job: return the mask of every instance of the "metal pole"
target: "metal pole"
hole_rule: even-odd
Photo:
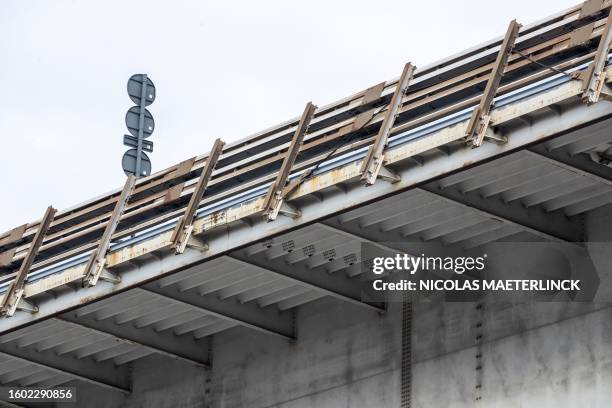
[[[147,85],[148,79],[147,74],[142,74],[142,83],[140,105],[139,125],[138,136],[137,152],[136,161],[136,177],[139,178],[142,176],[141,168],[142,152],[143,139],[144,129],[144,125],[146,98]]]

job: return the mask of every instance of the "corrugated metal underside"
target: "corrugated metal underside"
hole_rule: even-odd
[[[612,202],[611,182],[605,175],[609,168],[592,160],[593,153],[606,156],[611,148],[612,139],[607,130],[608,120],[585,130],[566,135],[532,148],[525,149],[405,192],[235,252],[92,304],[0,337],[0,384],[56,386],[80,378],[65,370],[43,365],[23,357],[29,353],[51,353],[54,357],[83,362],[92,366],[109,363],[118,368],[131,361],[164,350],[163,342],[137,342],[129,340],[139,331],[172,339],[187,339],[205,348],[207,336],[242,325],[238,317],[227,318],[202,306],[205,302],[215,302],[285,317],[292,309],[325,296],[334,295],[334,281],[359,282],[362,278],[360,246],[363,242],[392,241],[402,239],[414,242],[440,244],[444,247],[472,249],[497,240],[564,240],[554,231],[540,231],[533,224],[525,226],[503,211],[513,205],[525,211],[535,210],[545,221],[548,214],[574,217]],[[301,276],[324,276],[317,281],[333,283],[319,287],[299,280]],[[571,164],[588,162],[602,173],[593,174]],[[350,299],[350,292],[336,294],[338,299]],[[15,356],[5,350],[19,350],[19,356]],[[264,331],[275,331],[269,326],[262,326]]]
[[[16,384],[22,386],[32,386],[53,387],[61,385],[73,380],[71,376],[57,372],[49,368],[15,358],[8,355],[0,355],[0,381],[4,384]]]

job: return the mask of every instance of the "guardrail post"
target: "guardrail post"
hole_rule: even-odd
[[[262,209],[265,219],[269,222],[275,220],[277,216],[280,212],[292,217],[299,217],[299,211],[284,203],[284,190],[286,185],[292,168],[296,160],[306,132],[314,114],[316,107],[312,102],[308,102],[301,117],[285,156],[275,182],[270,187],[266,195]]]
[[[608,17],[599,42],[598,48],[594,57],[593,63],[590,64],[586,71],[582,73],[581,78],[583,81],[583,88],[582,101],[589,105],[597,103],[603,92],[607,100],[612,98],[612,90],[605,84],[606,80],[606,75],[605,68],[607,64],[612,40],[612,11]]]
[[[490,118],[489,114],[492,107],[494,98],[501,82],[508,60],[521,26],[516,20],[512,20],[509,25],[505,36],[501,46],[488,81],[480,102],[479,106],[474,109],[465,134],[467,141],[472,143],[472,147],[477,147],[481,145],[485,137],[487,137],[495,141],[503,143],[505,140],[494,137],[489,130],[489,126]]]
[[[57,210],[50,205],[46,211],[30,246],[13,282],[12,282],[4,296],[0,309],[0,315],[8,316],[12,316],[17,309],[26,310],[33,313],[37,312],[38,308],[34,305],[28,302],[23,299],[24,289],[27,276],[48,230]]]
[[[172,246],[177,254],[183,253],[186,247],[193,238],[192,236],[193,228],[193,224],[198,206],[202,199],[222,151],[224,143],[221,139],[216,139],[213,146],[206,163],[199,177],[184,214],[179,220],[172,236]],[[208,249],[204,243],[196,244],[203,249]]]
[[[360,171],[362,175],[361,178],[367,185],[372,185],[379,176],[393,182],[399,181],[398,176],[388,170],[383,168],[384,156],[384,151],[392,128],[399,113],[399,109],[402,102],[402,98],[406,92],[414,73],[415,68],[411,63],[407,63],[404,67],[403,71],[398,82],[392,98],[390,102],[382,123],[373,145],[370,147],[364,160]]]
[[[136,179],[135,175],[129,175],[120,194],[115,205],[112,213],[97,247],[92,253],[86,265],[83,281],[83,287],[95,286],[99,279],[116,282],[121,280],[103,269],[106,262],[106,256],[111,243],[111,239],[120,221],[120,219],[126,207],[134,187]]]

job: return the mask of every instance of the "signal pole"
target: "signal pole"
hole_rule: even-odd
[[[146,140],[153,132],[155,126],[153,117],[146,107],[153,103],[155,99],[155,86],[147,74],[135,74],[130,77],[127,86],[127,91],[130,98],[136,105],[129,109],[125,119],[126,125],[131,135],[124,135],[123,144],[132,148],[125,152],[122,159],[122,163],[123,169],[126,175],[134,174],[137,178],[151,175],[151,161],[145,152],[153,152],[153,142]]]

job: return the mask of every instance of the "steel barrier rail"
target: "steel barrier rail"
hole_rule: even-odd
[[[127,232],[132,233],[134,232],[134,230],[130,230]],[[144,225],[143,228],[149,227],[148,226],[148,225]],[[121,237],[121,235],[120,235],[116,237]]]
[[[460,114],[434,124],[400,134],[393,137],[389,143],[390,152],[395,158],[397,155],[394,149],[421,141],[427,141],[426,135],[434,135],[468,120],[470,116],[470,110],[466,110]],[[222,202],[211,205],[205,206],[199,210],[196,217],[200,222],[204,218],[212,216],[222,211],[228,211],[240,205],[250,201],[256,200],[264,195],[267,190],[266,186],[246,192],[247,193],[237,197],[230,197]],[[496,106],[501,109],[508,105],[524,100],[568,83],[568,78],[561,76],[557,76],[531,87],[496,100]],[[111,246],[111,251],[115,252],[125,248],[137,245],[174,229],[176,224],[176,219],[161,225],[155,226],[132,238],[117,242]],[[364,157],[367,149],[367,147],[354,151],[350,150],[327,162],[316,171],[313,176],[323,175],[333,170],[357,161]],[[28,276],[28,281],[32,282],[75,267],[87,261],[88,255],[76,257],[52,266],[35,271]],[[575,91],[570,94],[562,93],[563,97],[559,99],[560,103],[564,98],[579,95],[580,89],[574,86]],[[4,291],[10,280],[0,283],[0,294]],[[298,177],[294,173],[291,178]]]
[[[558,74],[539,65],[545,63],[567,71],[589,62],[598,46],[609,10],[609,2],[601,2],[598,10],[591,14],[582,13],[588,3],[592,9],[592,0],[571,10],[568,14],[522,30],[516,43],[517,50],[530,53],[531,59],[527,60],[516,54],[510,55],[506,77],[497,95],[507,95],[536,86],[547,78],[555,78]],[[435,127],[447,119],[459,117],[462,112],[472,110],[480,98],[479,84],[487,81],[493,64],[487,61],[498,52],[500,41],[494,41],[486,47],[468,52],[464,60],[458,57],[451,59],[440,68],[416,71],[407,95],[402,100],[398,118],[389,138],[390,146],[396,135],[428,125]],[[230,145],[224,150],[210,184],[211,193],[200,203],[220,206],[224,202],[235,202],[237,197],[247,201],[257,196],[259,190],[264,190],[275,177],[274,167],[278,161],[279,153],[288,150],[287,142],[298,123],[291,121],[253,138],[251,143],[245,141]],[[146,234],[165,223],[172,223],[187,203],[207,156],[188,160],[193,165],[187,172],[181,164],[139,181],[113,238],[115,242],[134,234]],[[380,98],[366,106],[362,104],[363,92],[317,111],[300,152],[302,160],[294,166],[292,174],[297,174],[325,160],[323,167],[347,153],[345,146],[357,152],[371,144],[385,115],[382,111],[374,115],[371,125],[348,146],[338,145],[341,129],[351,126],[358,114],[368,109],[378,109],[385,106],[396,85],[391,81],[385,85]],[[33,265],[32,272],[72,261],[95,248],[120,194],[115,192],[84,205],[57,215],[40,250],[41,261]],[[0,236],[0,252],[15,251],[7,269],[15,269],[27,252],[31,239],[37,230],[37,223],[31,223],[20,239],[10,241],[10,233]],[[583,43],[576,45],[572,38],[583,28],[592,25],[592,30]],[[172,200],[167,200],[168,190],[182,184],[182,192]],[[440,103],[433,114],[425,111],[424,106]],[[2,286],[12,279],[13,273],[0,277]],[[228,181],[235,177],[236,171],[245,179],[233,184]],[[337,154],[326,158],[326,152],[338,149]],[[253,165],[252,161],[264,162],[264,166]],[[152,215],[161,209],[164,215]],[[426,96],[429,91],[438,98]],[[254,159],[244,159],[245,154]],[[450,78],[440,82],[439,78]]]
[[[463,73],[472,71],[475,65],[482,65],[482,59],[490,59],[495,55],[497,41],[492,41],[462,54],[448,59],[425,69],[416,71],[413,83],[413,89],[424,88],[431,84],[432,78],[437,83],[448,76],[448,70],[456,74],[458,69],[464,68]],[[532,43],[535,38],[546,39],[548,30],[559,30],[568,31],[570,26],[579,26],[580,21],[586,24],[587,20],[579,20],[580,5],[545,21],[525,28],[521,31],[521,37],[516,43]],[[270,145],[280,144],[272,137],[281,138],[288,135],[276,135],[296,125],[298,120],[294,120],[270,129],[243,141],[234,143],[226,147],[224,156],[240,154],[248,156],[253,154],[253,148],[260,147],[261,142]],[[328,117],[330,112],[340,112],[349,105],[353,106],[358,99],[363,96],[363,91],[348,98],[322,108],[315,114],[314,125]],[[164,179],[170,181],[165,176],[176,171],[175,166],[157,173],[140,182],[141,186],[155,185],[156,180]],[[105,197],[100,198],[59,214],[57,223],[66,215],[72,215],[80,209],[100,200]],[[384,96],[388,96],[393,92],[395,81],[389,81]],[[196,167],[192,170],[198,170],[197,163],[201,165],[206,156],[197,157]],[[607,10],[611,2],[607,1],[601,4],[602,10]],[[35,227],[37,222],[29,224],[30,229]],[[3,235],[0,235],[1,243]],[[34,230],[28,233],[33,234]],[[120,191],[116,191],[117,196]]]
[[[159,173],[150,177],[148,181],[135,191],[136,195],[145,192],[153,192],[159,190],[159,188],[155,189],[155,187],[159,187],[159,183],[169,183],[173,188],[177,183],[180,184],[181,180],[177,180],[166,176],[178,173],[177,169],[171,168],[169,173],[166,171],[161,173],[161,175],[166,175],[161,178]],[[51,234],[48,240],[50,241],[56,238],[60,232],[62,237],[81,227],[83,223],[79,219],[75,219],[74,213],[75,214],[74,210],[65,215],[63,214],[59,214],[56,223],[51,227],[60,229],[58,224],[71,222],[77,224],[68,228],[64,228],[56,234]],[[99,214],[100,208],[99,207],[90,208],[80,211],[76,211],[78,213],[89,215],[99,215],[90,221],[90,223],[99,223],[104,221],[104,217],[108,217],[114,200],[116,200],[116,196],[104,201],[104,202],[108,208],[106,212],[103,213],[103,218],[100,218]],[[227,149],[221,160],[220,166],[222,166],[224,160],[229,160],[229,154],[233,157],[237,154],[245,154],[246,151],[251,157],[261,161],[261,158],[254,154],[251,150],[257,146],[245,145],[240,151],[236,151],[231,146]],[[537,36],[537,38],[542,39],[548,38],[543,28],[539,28],[541,29],[533,31],[527,30],[522,35],[522,43],[533,43],[533,35]],[[566,28],[567,24],[578,25],[575,14],[576,14],[575,10],[566,20],[566,25],[561,26],[555,25],[553,29],[558,30],[564,27]],[[202,169],[200,167],[205,157],[198,159],[195,166],[189,174],[192,178],[197,176],[197,171]],[[415,87],[420,86],[417,78],[413,83],[417,92],[411,92],[411,94],[405,101],[409,101],[417,95],[419,95],[418,89]],[[273,157],[274,155],[278,155],[278,148],[283,148],[282,144],[273,149],[268,149],[266,150],[268,157]],[[286,136],[282,135],[273,139],[267,138],[265,142],[269,144],[273,141],[276,145],[278,141]],[[234,169],[238,166],[242,166],[245,164],[243,159],[241,162],[232,161],[230,168]],[[27,243],[27,237],[35,232],[31,227],[24,235],[24,239]],[[313,133],[309,138],[326,139],[319,137],[322,135]],[[490,57],[489,53],[485,55],[479,56],[479,61]],[[472,74],[480,75],[483,72],[471,69]],[[324,121],[326,115],[318,115],[319,122]],[[564,36],[558,37],[567,42],[568,38],[567,33]],[[152,197],[159,199],[160,195],[167,195],[159,192],[157,194]],[[392,85],[386,90],[386,95],[388,95],[394,85]],[[443,73],[437,72],[443,69],[435,71],[439,79]],[[324,108],[321,112],[331,112],[330,108]],[[465,67],[471,67],[475,62],[470,60],[470,64]],[[554,43],[557,50],[559,49],[559,43]],[[422,83],[426,75],[421,75]],[[89,236],[88,239],[95,239],[95,236]],[[583,18],[585,24],[589,21],[585,18]],[[410,108],[415,108],[414,104],[410,104]],[[309,149],[309,145],[307,142],[305,148]],[[415,77],[419,78],[418,70]],[[427,89],[428,93],[432,87],[428,87]],[[426,102],[431,103],[430,97]],[[317,124],[317,117],[313,123]],[[257,140],[257,144],[263,141],[261,140]],[[0,246],[0,250],[4,250],[5,248]],[[469,58],[474,60],[474,55]],[[453,68],[455,71],[459,68],[455,67]],[[440,87],[440,84],[436,84],[436,87]],[[341,115],[347,112],[339,112]],[[196,158],[194,158],[192,162],[196,162]],[[43,252],[47,247],[47,246],[43,247]],[[21,252],[24,248],[22,246],[20,250]],[[222,181],[227,181],[227,177]],[[518,58],[515,54],[514,59]],[[340,111],[337,109],[332,112]],[[601,4],[605,6],[607,4],[603,3]],[[148,189],[144,189],[144,187],[149,187]],[[196,174],[192,174],[195,170]],[[15,260],[19,260],[18,256]],[[383,100],[385,96],[383,93]],[[336,118],[338,114],[333,117]],[[423,118],[427,120],[429,118]]]
[[[596,104],[590,107],[580,106],[581,83],[563,78],[555,78],[532,89],[509,96],[504,106],[499,105],[491,112],[493,123],[511,127],[508,143],[504,146],[486,143],[477,150],[455,144],[451,155],[429,152],[423,167],[406,166],[412,154],[420,149],[445,145],[450,140],[461,140],[468,120],[408,141],[387,150],[388,162],[401,176],[401,181],[396,184],[380,182],[368,188],[358,187],[359,161],[354,161],[318,175],[305,182],[292,197],[292,203],[297,204],[303,214],[297,219],[282,217],[272,223],[266,223],[256,216],[263,199],[262,195],[246,203],[200,217],[194,223],[194,234],[205,233],[210,247],[206,252],[191,250],[180,256],[172,255],[170,249],[171,226],[166,232],[152,231],[150,236],[123,244],[121,248],[113,249],[107,258],[109,268],[118,267],[122,281],[114,285],[107,283],[73,292],[62,290],[58,296],[36,296],[82,278],[84,263],[41,279],[27,283],[24,296],[40,308],[37,314],[19,313],[9,319],[0,319],[0,331],[11,331],[60,312],[140,285],[144,282],[163,277],[189,265],[199,264],[251,243],[303,226],[309,223],[378,198],[412,188],[415,183],[423,182],[435,176],[462,168],[466,162],[477,163],[556,135],[567,130],[587,125],[612,115],[609,103]],[[321,188],[332,187],[336,182],[348,183],[343,188],[344,193],[324,191],[325,205],[318,205],[309,194],[319,194]],[[522,122],[521,116],[537,113],[539,118],[531,126]],[[260,222],[244,223],[238,221],[250,216]],[[149,262],[141,262],[142,255],[151,258]],[[563,107],[560,114],[556,107],[556,103]],[[605,74],[612,73],[609,67]]]

